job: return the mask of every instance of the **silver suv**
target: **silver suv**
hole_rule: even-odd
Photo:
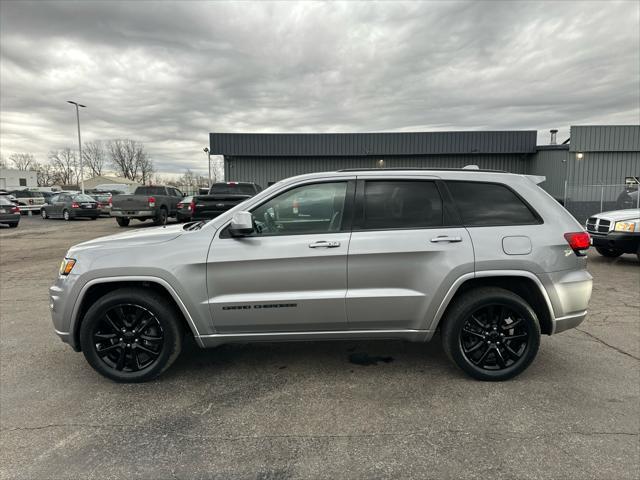
[[[479,380],[505,380],[522,372],[535,358],[542,334],[551,335],[579,325],[585,317],[593,280],[585,268],[589,236],[568,212],[534,183],[539,178],[493,171],[471,170],[395,170],[375,169],[318,173],[285,179],[211,221],[161,227],[100,238],[71,247],[50,290],[50,304],[56,333],[76,350],[83,352],[90,365],[103,375],[119,382],[140,382],[158,376],[173,363],[181,351],[185,331],[203,348],[234,342],[360,339],[401,339],[425,343],[439,330],[446,353],[461,369]]]

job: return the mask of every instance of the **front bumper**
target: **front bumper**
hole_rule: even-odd
[[[601,235],[596,233],[590,233],[592,240],[592,246],[597,247],[620,250],[626,253],[638,253],[640,246],[640,232],[633,233],[625,232],[618,232],[612,231],[605,235]]]
[[[71,333],[70,322],[74,301],[69,301],[75,297],[74,292],[78,275],[71,274],[65,277],[58,276],[55,283],[49,289],[49,306],[54,329],[57,336],[65,343],[69,344],[74,350],[79,351],[79,347],[76,342]]]

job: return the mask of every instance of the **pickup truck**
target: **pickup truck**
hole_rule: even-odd
[[[132,218],[142,221],[152,219],[155,225],[164,225],[169,217],[175,217],[177,213],[177,205],[182,199],[184,195],[176,188],[165,186],[139,186],[133,194],[117,195],[112,198],[112,206],[110,216],[115,217],[119,226],[124,227],[128,226]]]
[[[210,187],[208,195],[198,195],[193,197],[193,207],[192,220],[201,220],[214,218],[239,204],[247,199],[252,197],[261,191],[261,187],[255,183],[245,182],[222,182],[215,183]]]

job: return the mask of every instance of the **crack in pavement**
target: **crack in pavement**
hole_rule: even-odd
[[[596,336],[586,331],[576,327],[575,330],[576,330],[586,335],[600,343],[622,354],[630,357],[640,362],[640,358],[634,355],[608,343]]]
[[[308,438],[312,439],[321,438],[344,438],[389,437],[405,437],[425,435],[456,434],[455,435],[496,437],[500,438],[531,439],[560,437],[577,435],[582,436],[630,436],[635,437],[640,436],[640,432],[610,431],[596,431],[592,432],[574,431],[553,432],[536,435],[524,435],[519,432],[507,431],[485,432],[474,432],[452,429],[429,431],[422,430],[403,432],[380,432],[345,434],[289,434],[255,435],[225,436],[184,434],[177,432],[171,432],[172,435],[186,438],[230,441],[253,440],[276,438]],[[0,429],[1,432],[33,431],[54,428],[86,428],[99,430],[134,429],[143,429],[151,431],[164,432],[163,436],[167,436],[167,432],[158,428],[140,425],[122,424],[107,425],[72,423],[66,424],[52,424],[30,427],[20,427]]]

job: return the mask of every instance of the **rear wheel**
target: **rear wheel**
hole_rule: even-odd
[[[165,225],[167,222],[168,216],[168,212],[163,206],[159,211],[157,216],[154,219],[154,225]]]
[[[460,297],[448,310],[442,330],[443,347],[449,358],[468,374],[476,379],[490,381],[500,381],[510,379],[523,371],[531,364],[537,353],[540,341],[540,329],[536,314],[527,302],[512,292],[499,288],[488,287],[471,290]]]
[[[125,227],[129,225],[130,221],[131,220],[127,217],[116,217],[116,220],[119,226],[121,227]]]
[[[155,292],[136,288],[131,288],[117,290],[107,294],[96,301],[87,312],[81,325],[80,336],[81,348],[88,363],[97,371],[106,377],[118,382],[142,382],[155,378],[167,369],[176,359],[181,351],[183,339],[183,329],[176,310],[173,305]]]
[[[621,256],[623,253],[623,251],[614,248],[596,247],[597,252],[601,255],[610,258],[615,258]]]
[[[70,221],[71,219],[69,211],[66,208],[63,212],[62,216],[65,221]]]

